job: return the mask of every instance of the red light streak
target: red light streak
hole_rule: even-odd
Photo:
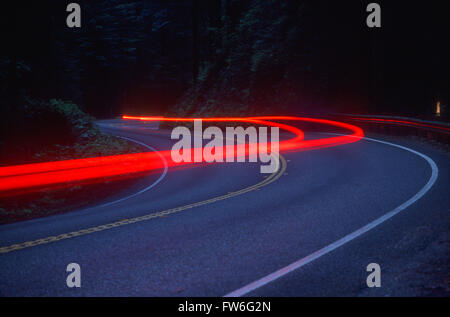
[[[106,178],[113,178],[128,177],[144,173],[154,172],[164,168],[164,164],[159,155],[154,152],[99,157],[51,162],[0,167],[0,197],[27,193],[44,188],[67,187],[76,182],[86,184],[100,182]],[[293,134],[293,138],[279,142],[279,152],[310,150],[355,142],[364,136],[362,129],[350,124],[327,120],[308,118],[281,116],[267,116],[260,117],[204,118],[200,119],[205,122],[243,122],[267,126],[277,127]],[[299,129],[289,125],[266,120],[285,121],[299,121],[329,125],[349,130],[353,133],[348,135],[314,140],[304,140],[304,133]],[[195,118],[134,117],[130,116],[122,116],[126,120],[187,122],[195,120]],[[182,166],[203,166],[205,163],[173,162],[171,158],[171,149],[158,152],[167,160],[169,167]],[[252,154],[248,143],[244,145],[235,145],[235,149],[242,146],[246,149],[246,155]],[[226,145],[222,151],[226,155]],[[270,151],[270,141],[267,145]]]

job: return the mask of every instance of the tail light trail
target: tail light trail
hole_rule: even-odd
[[[41,190],[42,188],[69,187],[76,183],[87,184],[101,182],[106,178],[115,178],[128,177],[145,173],[155,172],[164,168],[164,164],[159,156],[154,152],[141,153],[89,158],[10,166],[0,167],[0,197],[15,195]],[[267,116],[265,117],[241,117],[219,118],[198,118],[205,122],[239,122],[267,126],[277,127],[294,135],[291,139],[280,141],[279,146],[279,152],[302,151],[334,146],[356,142],[364,136],[363,130],[358,127],[350,124],[334,121],[319,119],[288,116]],[[322,124],[345,129],[350,131],[349,135],[310,140],[305,140],[303,131],[296,127],[278,122],[279,121],[295,121]],[[123,120],[158,121],[165,121],[180,122],[193,121],[197,118],[136,117],[132,116],[123,116]],[[186,166],[185,167],[201,166],[205,163],[188,163],[182,162],[176,163],[171,160],[171,150],[164,150],[159,153],[165,157],[170,167]],[[246,147],[246,155],[252,154],[248,145],[241,145]],[[271,144],[266,144],[269,149]],[[224,153],[228,152],[224,149]]]

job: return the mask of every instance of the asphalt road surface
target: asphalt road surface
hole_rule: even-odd
[[[402,277],[402,273],[415,266],[428,265],[423,253],[439,234],[450,231],[449,169],[448,156],[426,145],[416,142],[400,143],[385,139],[388,143],[365,139],[355,143],[312,151],[284,154],[277,172],[269,176],[260,173],[258,163],[215,164],[207,167],[165,171],[140,179],[133,188],[128,188],[95,206],[59,215],[0,226],[0,247],[19,244],[23,247],[0,254],[0,296],[329,296],[362,296],[417,295],[417,282]],[[170,149],[173,143],[165,132],[131,121],[112,120],[100,122],[104,130],[148,145],[150,150]],[[69,288],[66,284],[66,265],[74,262],[81,266],[81,288]],[[367,288],[368,263],[378,263],[381,268],[382,287]],[[49,237],[43,243],[27,246],[26,242]],[[318,134],[309,134],[313,137],[325,137]],[[93,228],[89,233],[80,230]]]

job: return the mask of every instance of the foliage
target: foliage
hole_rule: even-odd
[[[449,52],[444,40],[447,18],[437,3],[426,7],[408,6],[406,15],[404,6],[393,1],[382,5],[391,15],[385,17],[386,28],[371,30],[365,27],[366,2],[358,1],[247,0],[118,0],[78,1],[82,9],[82,27],[70,29],[66,25],[66,1],[45,0],[27,2],[26,11],[18,1],[14,11],[8,8],[5,23],[11,31],[7,34],[0,57],[0,89],[1,115],[22,117],[27,99],[42,100],[57,99],[72,100],[84,111],[99,118],[110,118],[127,112],[132,114],[181,115],[216,113],[227,114],[300,111],[316,110],[323,106],[348,111],[366,110],[370,102],[373,111],[381,113],[381,109],[413,110],[425,114],[438,99],[444,105],[448,104],[448,72],[446,68]],[[399,16],[411,16],[424,21],[425,30],[418,24],[405,23]]]
[[[30,162],[47,161],[110,155],[122,153],[139,152],[140,148],[124,140],[101,133],[94,124],[94,118],[80,110],[74,102],[52,99],[48,101],[41,101],[29,100],[25,107],[24,117],[19,121],[9,123],[14,129],[8,134],[8,138],[3,140],[3,149],[9,149],[3,153],[1,164],[17,164]]]
[[[179,115],[203,115],[218,114],[223,115],[274,112],[275,104],[278,111],[299,102],[303,92],[289,83],[300,78],[307,78],[307,69],[308,61],[299,53],[306,51],[294,43],[301,39],[301,22],[303,5],[302,1],[254,1],[249,2],[246,6],[240,7],[238,12],[230,11],[222,19],[222,35],[224,40],[219,42],[213,50],[221,52],[205,62],[208,67],[201,69],[197,84],[187,91],[177,106],[169,111],[177,111]]]

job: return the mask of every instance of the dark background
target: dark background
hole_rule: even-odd
[[[13,6],[3,8],[2,28],[8,32],[3,41],[1,55],[1,99],[2,118],[20,117],[28,101],[58,98],[75,102],[86,112],[100,118],[114,117],[123,113],[157,115],[194,115],[267,113],[276,114],[306,114],[328,112],[384,114],[395,114],[422,117],[432,117],[437,100],[443,105],[441,120],[445,120],[449,96],[449,31],[450,13],[444,1],[429,1],[418,4],[412,1],[378,1],[382,9],[382,29],[369,29],[366,25],[366,5],[372,1],[313,1],[203,0],[78,1],[82,9],[82,27],[71,29],[66,26],[66,7],[70,0],[15,1]]]

